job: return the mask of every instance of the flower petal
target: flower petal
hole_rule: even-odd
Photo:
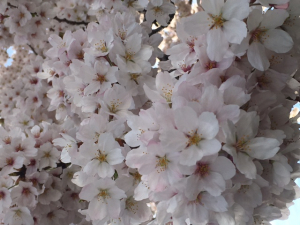
[[[279,29],[274,29],[267,31],[264,36],[263,42],[262,42],[265,47],[277,53],[285,53],[289,51],[293,46],[293,41],[290,35],[284,31]]]

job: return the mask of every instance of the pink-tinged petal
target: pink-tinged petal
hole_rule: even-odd
[[[267,31],[264,36],[262,42],[265,47],[277,53],[285,53],[289,51],[293,46],[293,41],[290,35],[284,31],[279,29],[273,29],[268,31]]]
[[[188,140],[186,136],[181,132],[177,130],[169,129],[165,129],[160,136],[160,140],[161,140],[163,146],[168,149],[175,151],[180,151],[184,149],[188,144]]]
[[[112,177],[114,174],[114,168],[106,162],[101,162],[103,163],[98,164],[98,166],[97,170],[99,177],[103,178],[108,177]]]
[[[127,144],[131,147],[136,147],[140,145],[141,143],[140,138],[141,132],[138,130],[132,130],[126,134],[124,138],[125,138],[125,140],[126,144]]]
[[[227,158],[223,156],[219,156],[211,165],[210,163],[210,170],[217,172],[221,174],[225,180],[228,180],[232,178],[236,173],[236,169],[232,162]]]
[[[216,196],[211,196],[211,195],[207,193],[203,193],[202,196],[201,200],[207,209],[217,212],[223,212],[227,211],[228,204],[223,196],[219,196],[215,197]]]
[[[259,42],[254,42],[250,44],[250,45],[247,52],[248,59],[251,65],[255,68],[261,71],[264,71],[268,69],[270,65],[270,63],[266,55],[264,46]]]
[[[100,83],[96,82],[91,82],[84,90],[84,95],[88,95],[92,94],[96,92],[100,89]]]
[[[236,225],[236,222],[234,218],[231,214],[232,213],[225,212],[221,212],[223,213],[215,213],[215,217],[219,225]]]
[[[126,47],[126,51],[129,53],[134,53],[134,54],[138,53],[138,52],[141,48],[141,43],[142,39],[141,37],[142,35],[138,33],[135,33],[133,34],[127,38],[127,41],[125,45]]]
[[[203,7],[206,12],[214,15],[220,15],[221,13],[222,8],[224,5],[224,0],[202,0],[201,2],[201,6]]]
[[[217,139],[213,139],[211,140],[204,140],[200,141],[198,145],[201,150],[203,151],[203,155],[206,156],[215,154],[219,152],[221,148],[221,144]]]
[[[229,119],[230,120],[236,122],[240,113],[240,110],[238,105],[224,105],[219,111],[218,109],[217,116],[218,120],[220,123],[225,122]]]
[[[223,100],[223,96],[222,94],[217,87],[213,85],[208,85],[210,86],[206,86],[203,93],[202,94],[200,103],[203,108],[204,111],[207,111],[215,113],[224,103]]]
[[[173,79],[169,73],[167,72],[159,72],[156,77],[156,86],[157,90],[161,95],[162,96],[169,102],[171,101],[172,95],[172,91],[174,87],[174,84]]]
[[[207,54],[210,59],[218,62],[222,60],[228,50],[229,46],[229,44],[224,33],[223,32],[221,28],[214,28],[210,30],[209,30],[207,34]]]
[[[99,160],[97,160],[95,159],[87,163],[85,167],[83,169],[84,172],[92,176],[96,174],[97,173],[97,169],[100,163]]]
[[[118,218],[121,210],[120,204],[120,200],[114,199],[111,199],[107,200],[107,205],[108,213],[110,216],[110,217],[114,218]]]
[[[196,164],[196,162],[202,159],[203,155],[203,154],[202,150],[197,147],[196,145],[193,145],[189,147],[181,152],[179,162],[180,164],[188,166],[192,166]]]
[[[231,148],[230,145],[231,146],[235,145],[236,141],[236,128],[232,121],[227,121],[227,123],[222,126],[223,132],[225,136],[226,140],[226,145],[223,146],[227,146],[230,148]],[[231,154],[232,150],[230,149],[227,150],[224,151],[226,151],[230,154],[233,155]]]
[[[211,172],[210,172],[208,176],[203,178],[201,181],[202,185],[207,192],[214,196],[218,196],[221,195],[222,192],[225,191],[226,187],[225,181],[223,177],[219,173]]]
[[[145,155],[146,149],[140,148],[136,148],[138,149],[133,149],[127,153],[126,160],[126,165],[127,165],[132,168],[139,168],[142,164],[143,166],[143,158],[141,157],[145,157]]]
[[[166,99],[161,96],[158,92],[151,90],[145,83],[143,86],[146,96],[153,102],[164,102],[165,104],[166,100]]]
[[[260,25],[261,28],[264,29],[274,29],[282,25],[283,25],[284,21],[289,17],[289,13],[285,10],[281,9],[275,9],[273,10],[269,10],[265,13],[262,21]]]
[[[101,151],[103,151],[107,153],[111,150],[119,146],[115,140],[112,134],[110,133],[104,133],[102,134],[101,134],[98,140],[98,147],[99,147]]]
[[[140,201],[149,197],[148,194],[149,190],[147,186],[142,182],[141,181],[135,189],[134,192],[134,198],[136,201]]]
[[[111,165],[115,165],[120,163],[123,162],[124,158],[124,157],[121,152],[121,149],[120,148],[116,148],[116,149],[111,150],[109,154],[106,156],[107,162]]]
[[[185,22],[184,30],[189,34],[194,36],[198,36],[204,34],[205,34],[210,30],[208,29],[212,26],[213,22],[212,18],[205,12],[201,11],[203,12],[198,12],[186,18],[184,18],[184,24]]]
[[[248,154],[252,157],[255,158],[263,160],[271,158],[279,151],[279,146],[280,144],[278,140],[272,138],[256,137],[258,138],[251,139],[247,144],[247,150],[249,147],[249,150],[245,151]]]
[[[188,199],[192,201],[192,200],[196,199],[197,195],[199,194],[200,190],[203,190],[203,182],[200,182],[199,177],[194,175],[192,175],[187,178],[186,179],[186,187],[190,187],[185,189],[185,195]]]
[[[224,5],[223,9],[222,10],[222,17],[226,19],[226,20],[230,20],[234,18],[239,20],[243,20],[244,18],[248,17],[250,11],[249,4],[247,0],[227,0]]]
[[[198,121],[198,134],[201,135],[202,138],[207,139],[212,139],[216,136],[219,131],[219,124],[214,113],[208,112],[204,112],[199,116]]]
[[[88,207],[88,213],[91,219],[94,220],[101,220],[103,219],[107,216],[108,212],[107,207],[107,203],[102,200],[103,199],[94,198],[90,203]]]
[[[251,158],[247,155],[241,152],[240,151],[237,155],[237,159],[235,162],[237,169],[248,178],[251,179],[255,179],[256,175],[256,167]]]
[[[190,206],[188,205],[187,211],[188,211],[190,219],[191,224],[206,224],[209,218],[209,213],[207,209],[201,204],[191,204]],[[182,221],[181,223],[177,223],[179,224],[183,224],[186,222]]]
[[[275,161],[273,164],[273,175],[274,183],[278,185],[279,187],[283,187],[287,185],[288,185],[289,181],[290,183],[291,175],[290,173],[284,165],[280,163]]]
[[[151,56],[153,51],[153,47],[148,45],[143,45],[139,52],[134,56],[134,61],[139,62],[140,60],[147,61]]]
[[[119,187],[114,186],[113,187],[109,189],[109,194],[112,198],[117,199],[119,199],[126,198],[126,195],[124,191],[123,190],[118,188]]]
[[[139,62],[135,62],[127,61],[126,66],[127,64],[127,70],[125,71],[132,73],[141,73],[142,71],[142,69],[138,63]]]
[[[228,42],[238,44],[240,44],[242,41],[247,35],[247,31],[246,24],[243,22],[235,18],[225,22],[223,27],[223,31],[226,38]]]
[[[189,107],[184,107],[177,109],[174,113],[174,118],[177,129],[185,133],[192,132],[190,131],[195,132],[197,127],[197,120],[198,120],[196,112],[191,108]]]
[[[263,19],[263,15],[261,11],[262,10],[254,9],[250,14],[247,20],[247,22],[248,30],[251,31],[255,30],[259,26]]]
[[[256,111],[248,112],[241,111],[241,115],[239,120],[236,124],[237,129],[236,133],[237,137],[238,140],[243,139],[246,141],[251,139],[256,136],[257,132],[258,132],[259,120],[259,116],[258,116]]]
[[[99,190],[92,184],[90,184],[86,186],[82,188],[82,189],[79,195],[80,199],[87,200],[87,201],[91,201],[99,192]]]

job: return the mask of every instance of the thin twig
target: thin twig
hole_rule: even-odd
[[[34,48],[29,44],[27,44],[32,51],[35,55],[38,55]]]
[[[7,5],[12,8],[17,8],[17,7],[8,2]]]
[[[82,21],[71,21],[64,18],[65,19],[61,19],[56,16],[52,19],[58,20],[56,21],[61,22],[65,22],[72,25],[83,25],[87,26],[88,24],[88,22]]]

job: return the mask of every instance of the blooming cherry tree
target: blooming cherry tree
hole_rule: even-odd
[[[116,0],[112,1],[104,0],[1,0],[0,6],[0,223],[7,225],[105,225],[109,224],[128,225],[242,225],[267,224],[276,219],[285,219],[290,203],[300,195],[295,180],[299,175],[300,144],[299,113],[290,114],[291,109],[299,100],[300,24],[300,5],[298,0],[203,0],[196,2],[181,0]],[[11,66],[3,65],[9,57],[6,52],[15,52],[10,56]]]

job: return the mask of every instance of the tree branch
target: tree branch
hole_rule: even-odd
[[[72,25],[83,25],[87,26],[88,24],[88,22],[82,21],[71,21],[64,18],[65,19],[61,19],[56,16],[52,19],[59,21],[57,22],[65,22]]]
[[[34,48],[29,44],[27,44],[31,50],[35,55],[38,55]]]
[[[167,27],[168,27],[168,26],[172,21],[175,15],[176,14],[170,14],[169,17],[170,18],[167,26],[161,26],[153,30],[152,31],[149,35],[149,37],[155,34],[156,33],[160,32],[162,30]]]

